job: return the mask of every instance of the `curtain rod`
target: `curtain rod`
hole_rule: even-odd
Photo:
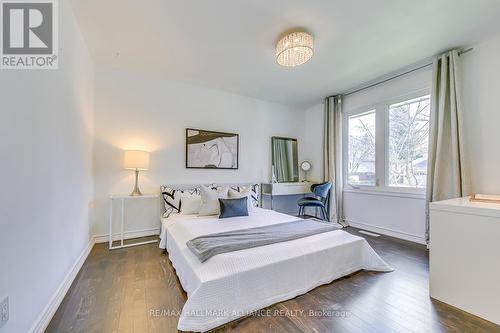
[[[344,97],[373,87],[395,79],[400,77],[430,66],[434,63],[431,61],[420,65],[419,66],[398,74],[392,76],[361,87],[346,92],[339,95],[344,96]],[[473,47],[461,50],[458,51],[459,56],[463,54],[467,53],[473,50]],[[336,95],[332,95],[331,97],[335,96]]]

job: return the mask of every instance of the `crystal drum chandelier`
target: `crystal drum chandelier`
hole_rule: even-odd
[[[279,40],[276,46],[276,60],[278,64],[287,67],[294,67],[303,64],[312,58],[313,54],[313,37],[309,34],[305,32],[293,32],[288,34]]]

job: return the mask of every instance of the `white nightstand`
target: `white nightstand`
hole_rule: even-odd
[[[109,215],[109,248],[110,250],[140,245],[159,242],[156,240],[152,240],[140,242],[129,244],[124,244],[124,236],[125,214],[125,202],[132,200],[153,200],[157,202],[156,207],[157,207],[155,212],[157,217],[159,217],[159,206],[158,201],[159,195],[153,194],[138,196],[122,195],[114,195],[110,196]],[[120,232],[120,236],[119,240],[121,244],[117,246],[113,246],[113,234],[112,230],[113,224],[113,205],[115,201],[121,201],[121,218],[120,223],[121,227]]]

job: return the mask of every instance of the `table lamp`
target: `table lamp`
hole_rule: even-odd
[[[124,152],[124,168],[130,170],[135,170],[135,186],[133,190],[130,194],[130,196],[141,196],[142,194],[138,186],[138,179],[139,171],[144,171],[149,169],[149,161],[150,159],[149,152],[136,150],[128,150]]]

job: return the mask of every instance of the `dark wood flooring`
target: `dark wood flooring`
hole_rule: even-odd
[[[221,327],[213,332],[381,332],[500,332],[499,326],[432,299],[428,295],[428,254],[424,246],[384,236],[376,238],[359,234],[356,229],[346,228],[350,232],[366,238],[378,253],[396,269],[391,273],[359,272],[315,289],[295,298],[269,307],[267,312],[244,318]],[[168,254],[164,253],[154,244],[109,251],[106,244],[98,244],[93,249],[45,332],[176,332],[178,318],[174,310],[181,310],[186,298],[168,258]]]

